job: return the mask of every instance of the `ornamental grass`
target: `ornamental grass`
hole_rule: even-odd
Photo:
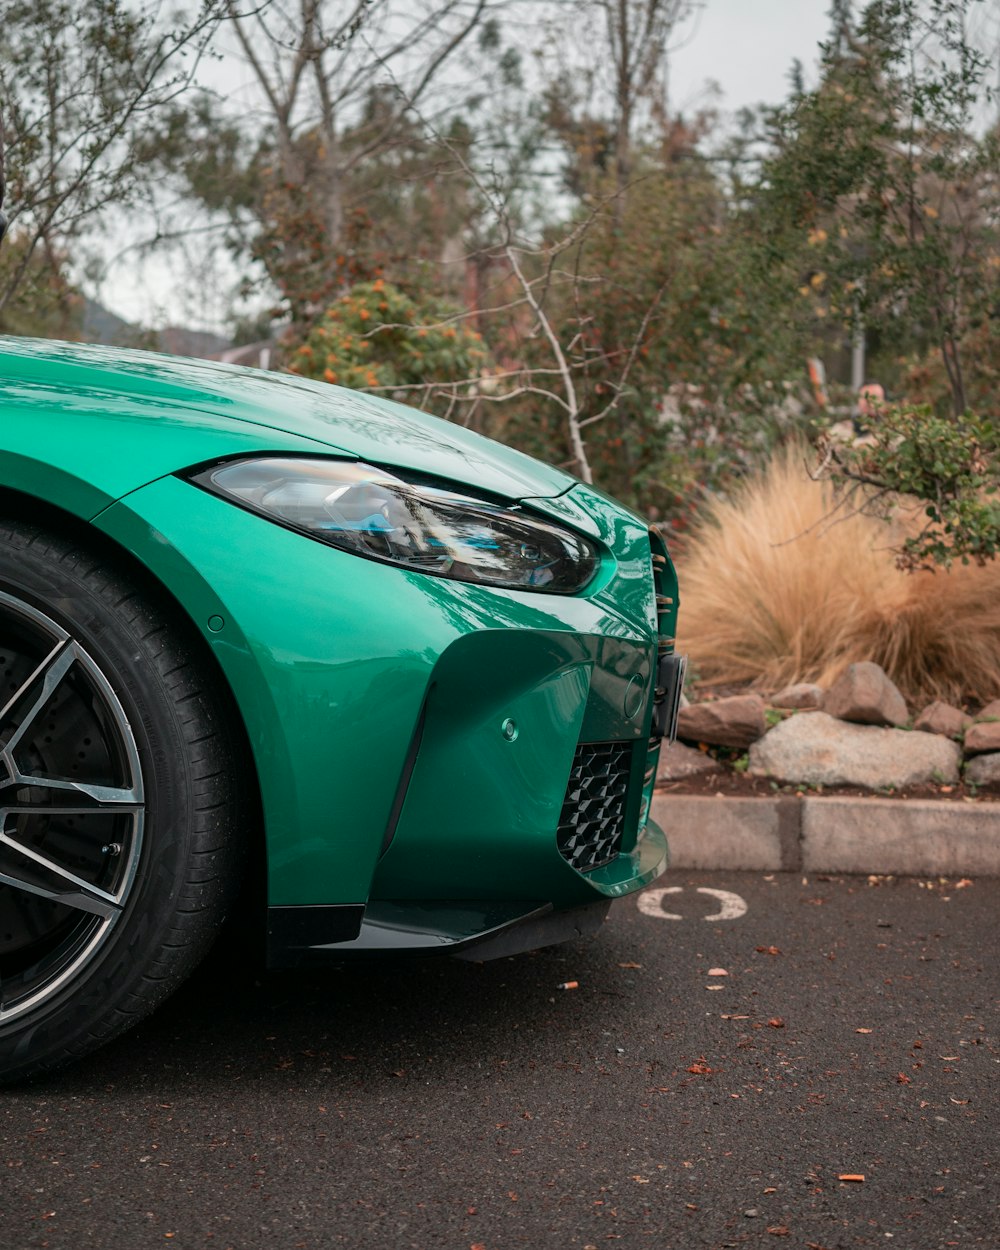
[[[815,681],[827,687],[850,662],[872,660],[883,667],[914,708],[935,699],[984,703],[1000,695],[1000,562],[909,574],[896,568],[892,545],[908,525],[905,512],[899,511],[892,525],[839,501],[830,483],[813,481],[808,474],[809,450],[793,444],[777,454],[763,472],[706,505],[679,561],[681,597],[677,648],[689,653],[699,684],[749,683],[768,691],[796,681]]]

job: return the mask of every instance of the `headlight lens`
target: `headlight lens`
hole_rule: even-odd
[[[494,586],[560,594],[574,594],[590,581],[600,560],[597,549],[584,538],[521,511],[430,484],[408,482],[380,468],[356,462],[269,457],[227,463],[197,473],[190,479],[204,488],[294,530],[354,554],[428,574]]]

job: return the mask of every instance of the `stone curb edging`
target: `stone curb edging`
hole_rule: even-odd
[[[1000,876],[1000,803],[967,804],[958,802],[872,798],[783,796],[752,798],[654,794],[651,817],[665,831],[671,850],[671,867],[679,869],[793,871],[926,876]]]

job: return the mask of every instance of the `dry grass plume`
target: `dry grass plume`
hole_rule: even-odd
[[[914,708],[934,699],[986,701],[1000,695],[1000,564],[955,567],[949,572],[906,574],[894,567],[889,527],[879,519],[839,507],[830,484],[813,481],[805,470],[809,452],[793,444],[777,455],[764,473],[743,483],[729,498],[710,502],[679,563],[681,597],[678,646],[690,655],[700,681],[718,683],[749,681],[767,690],[795,681],[817,681],[827,686],[848,663],[871,659],[883,666]]]

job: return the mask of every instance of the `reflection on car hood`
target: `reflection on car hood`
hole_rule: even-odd
[[[113,348],[36,340],[0,339],[0,392],[39,411],[38,396],[29,394],[40,387],[54,405],[60,392],[68,394],[82,417],[89,411],[127,420],[138,414],[151,433],[159,420],[184,427],[185,433],[212,432],[211,449],[204,452],[205,458],[216,453],[220,425],[247,434],[247,425],[257,427],[262,448],[268,444],[266,431],[282,432],[273,449],[288,449],[287,434],[304,439],[303,449],[338,453],[392,467],[401,467],[515,499],[558,496],[573,485],[574,478],[521,453],[417,409],[326,384],[218,363]]]

